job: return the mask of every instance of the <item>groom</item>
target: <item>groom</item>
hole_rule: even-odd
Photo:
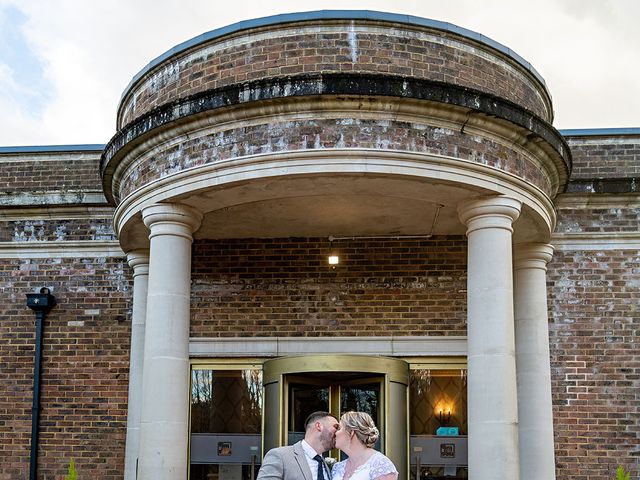
[[[265,456],[258,474],[257,480],[331,480],[330,473],[321,455],[335,446],[335,434],[339,427],[339,422],[334,416],[327,412],[320,411],[310,414],[305,421],[305,438],[291,446],[287,446],[271,449]]]

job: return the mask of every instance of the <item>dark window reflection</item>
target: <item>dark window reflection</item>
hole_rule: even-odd
[[[262,372],[257,370],[216,371],[207,370],[193,370],[191,394],[192,399],[191,414],[191,433],[248,433],[261,434],[262,387]]]
[[[377,424],[381,422],[378,416],[378,403],[380,396],[380,389],[379,384],[369,384],[371,385],[351,386],[342,387],[341,396],[341,413],[349,411],[360,411],[368,413],[374,420]]]
[[[304,422],[308,415],[316,411],[327,411],[329,408],[329,388],[309,385],[291,384],[289,397],[291,402],[291,411],[289,417],[289,431],[304,434]]]
[[[246,480],[255,480],[259,467],[260,453],[263,394],[261,370],[218,370],[200,369],[191,371],[191,462],[189,476],[190,480],[221,480],[225,479]],[[224,455],[220,456],[225,446]]]

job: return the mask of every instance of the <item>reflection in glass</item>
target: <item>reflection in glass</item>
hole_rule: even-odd
[[[359,411],[367,413],[372,417],[377,424],[379,424],[378,409],[378,403],[380,395],[380,389],[379,384],[368,384],[370,385],[348,386],[343,386],[341,390],[341,414],[348,411]]]
[[[381,423],[379,415],[380,384],[366,384],[368,385],[348,386],[341,387],[341,403],[340,414],[350,411],[358,411],[368,413],[372,418],[377,426],[380,427]],[[374,447],[374,449],[381,450],[382,434],[378,439]],[[344,452],[340,452],[340,460],[345,460],[348,456]]]
[[[458,427],[460,435],[467,435],[467,385],[466,370],[410,370],[410,435],[434,435],[439,426],[447,426]]]
[[[291,411],[289,417],[289,431],[303,433],[304,431],[304,422],[309,415],[316,411],[328,411],[329,407],[329,388],[309,385],[290,384],[290,401]]]
[[[221,480],[225,479],[254,480],[259,467],[260,455],[259,451],[262,417],[263,399],[262,370],[229,370],[193,369],[191,377],[191,448],[190,480]],[[215,458],[221,440],[231,446],[234,457],[228,456]],[[246,451],[239,446],[256,444],[255,449],[240,458],[237,454]],[[195,447],[197,443],[199,450]]]
[[[250,433],[259,434],[261,430],[262,400],[262,372],[258,370],[215,371],[211,370],[192,370],[192,378],[191,397],[192,401],[191,410],[191,433]]]
[[[467,420],[467,382],[466,369],[442,370],[417,369],[410,371],[409,399],[410,405],[410,480],[427,480],[445,478],[453,480],[468,478],[466,450]],[[454,427],[458,429],[457,439],[446,440],[450,444],[460,442],[454,451],[461,458],[451,459],[445,457],[440,449],[444,437],[437,437],[436,433],[439,427]],[[448,431],[444,435],[451,435]]]

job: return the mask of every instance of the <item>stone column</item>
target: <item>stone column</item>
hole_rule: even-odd
[[[518,427],[513,302],[512,251],[512,223],[519,217],[521,202],[509,197],[498,196],[483,198],[460,205],[458,211],[461,221],[467,226],[468,248],[468,279],[467,283],[468,313],[467,325],[468,347],[468,434],[469,476],[475,480],[493,480],[500,478],[517,480],[519,476],[518,445]]]
[[[185,480],[187,473],[188,417],[189,409],[189,364],[188,347],[190,315],[191,246],[193,232],[200,226],[201,214],[191,207],[175,204],[156,204],[142,210],[143,221],[150,230],[150,253],[144,357],[143,387],[138,478],[158,480]]]
[[[548,327],[548,313],[546,287],[546,265],[552,259],[553,248],[546,244],[521,244],[514,249],[514,293],[516,354],[519,425],[520,475],[521,480],[555,480],[554,446]]]
[[[148,250],[137,250],[127,253],[127,260],[133,271],[133,291],[130,360],[128,402],[127,429],[125,455],[125,480],[136,480],[139,449],[142,382],[145,324],[148,286],[149,254]]]

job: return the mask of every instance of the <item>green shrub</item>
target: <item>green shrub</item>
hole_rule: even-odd
[[[75,464],[73,459],[70,461],[68,473],[69,474],[64,477],[64,480],[78,480],[77,472],[75,468]]]
[[[624,470],[623,466],[619,466],[616,471],[616,479],[614,480],[630,480],[630,472],[626,473],[625,472],[625,468]]]

